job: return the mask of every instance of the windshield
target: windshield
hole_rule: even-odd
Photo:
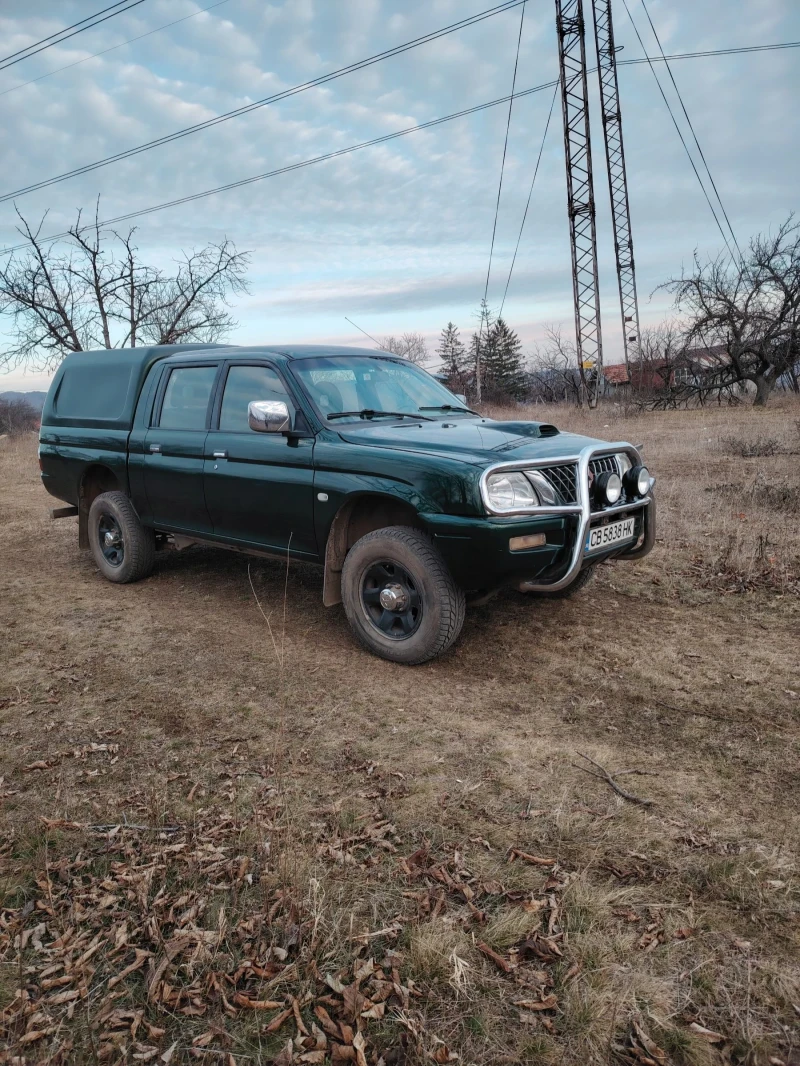
[[[398,417],[404,414],[421,415],[421,410],[429,412],[442,408],[447,415],[465,410],[456,397],[427,372],[405,361],[366,356],[340,356],[294,360],[292,370],[324,418],[339,414],[338,422],[356,422],[383,412],[389,412]]]

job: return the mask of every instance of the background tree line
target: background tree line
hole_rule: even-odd
[[[231,297],[247,292],[246,272],[251,257],[227,240],[179,254],[170,270],[143,262],[134,241],[134,232],[102,231],[96,210],[93,222],[83,223],[80,212],[64,239],[41,238],[44,219],[35,227],[20,215],[20,245],[0,258],[0,312],[12,341],[0,355],[0,370],[20,367],[51,372],[70,351],[226,339],[237,324],[229,310]],[[791,215],[775,233],[753,237],[743,255],[722,255],[704,262],[695,256],[691,267],[661,286],[673,295],[677,319],[645,332],[637,341],[628,381],[622,382],[618,373],[605,375],[599,391],[653,407],[740,400],[749,392],[755,404],[764,405],[776,387],[800,391],[800,225]],[[467,396],[470,402],[582,402],[587,393],[587,371],[579,366],[574,342],[565,339],[558,327],[547,328],[544,340],[526,356],[517,332],[483,300],[475,315],[477,325],[464,340],[452,320],[442,331],[432,354],[418,331],[385,337],[377,346],[444,376],[453,391]]]

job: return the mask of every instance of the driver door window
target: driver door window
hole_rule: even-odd
[[[294,409],[291,398],[276,371],[266,366],[233,366],[229,369],[222,400],[219,423],[219,432],[251,432],[248,422],[248,404],[253,401],[282,401],[288,405],[292,426],[294,422]]]

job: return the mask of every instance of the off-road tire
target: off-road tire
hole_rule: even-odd
[[[91,504],[88,519],[88,529],[90,548],[95,561],[102,575],[113,583],[129,583],[137,581],[149,575],[153,568],[155,555],[155,537],[153,529],[143,527],[129,498],[122,491],[108,491],[97,496]],[[122,561],[114,566],[105,556],[100,538],[100,524],[104,516],[110,516],[116,523],[122,536],[123,554]]]
[[[347,619],[357,639],[367,650],[387,660],[408,665],[421,664],[442,654],[455,642],[462,628],[465,611],[465,596],[453,579],[443,559],[427,535],[413,527],[391,526],[370,532],[357,541],[347,554],[342,571],[342,598]],[[387,562],[403,568],[411,575],[422,605],[420,618],[416,629],[406,637],[394,639],[384,635],[370,619],[361,592],[369,568]]]
[[[576,579],[568,586],[557,591],[550,592],[542,591],[531,592],[530,594],[544,599],[557,600],[570,598],[585,588],[591,582],[595,575],[596,566],[592,565],[584,568],[579,573]]]

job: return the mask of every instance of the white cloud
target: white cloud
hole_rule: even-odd
[[[243,335],[309,337],[349,333],[341,307],[374,317],[377,332],[404,327],[436,331],[438,318],[470,326],[469,312],[482,294],[506,115],[505,106],[138,221],[142,254],[167,262],[179,249],[227,236],[253,251],[254,299],[242,305]],[[230,0],[218,8],[3,96],[3,193],[243,105],[481,10],[484,0],[355,0],[334,4],[320,0]],[[286,165],[504,95],[509,91],[520,12],[516,9],[328,84],[152,151],[19,199],[19,209],[36,218],[49,208],[53,229],[62,229],[100,196],[106,218]],[[798,52],[681,61],[673,70],[736,230],[744,237],[783,218],[796,205]],[[643,307],[650,292],[698,248],[714,252],[721,240],[646,65],[620,71],[636,253]],[[509,314],[533,337],[536,323],[561,315],[570,329],[570,281],[560,115],[557,105],[509,297]],[[800,9],[794,0],[651,0],[650,9],[666,49],[677,51],[798,38]],[[549,104],[550,91],[517,101],[514,107],[490,298],[502,293]],[[207,6],[209,0],[155,0],[0,74],[1,90]],[[77,2],[4,0],[0,31],[8,53],[86,15]],[[550,10],[529,4],[525,20],[517,88],[543,83],[556,73],[555,31]],[[595,146],[601,275],[610,339],[618,316],[608,211],[600,141]],[[625,59],[640,52],[623,10],[616,29]],[[0,204],[0,242],[15,240],[13,206]],[[653,43],[640,8],[631,6],[646,42]]]

